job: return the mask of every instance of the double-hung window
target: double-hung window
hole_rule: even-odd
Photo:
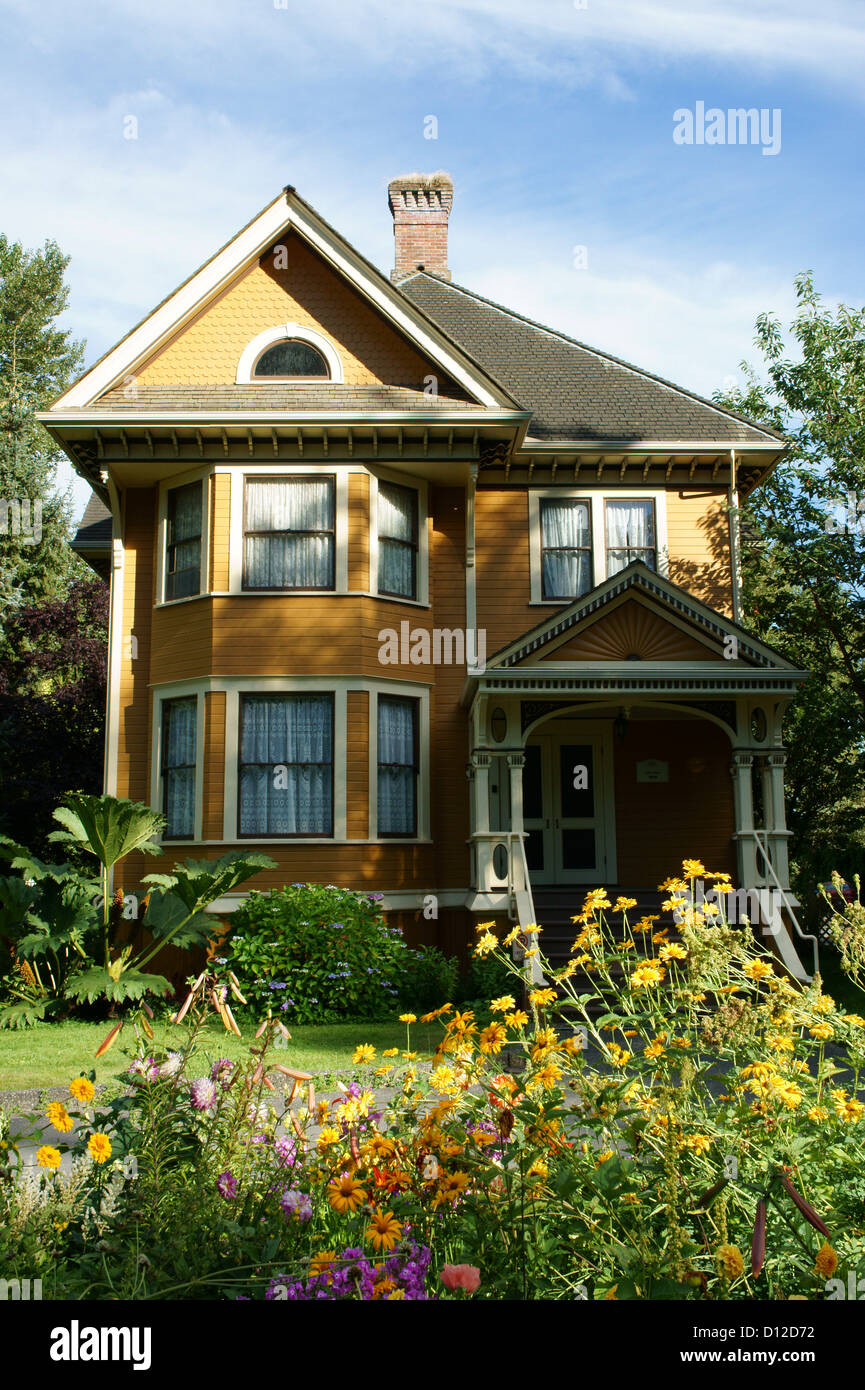
[[[197,482],[168,490],[166,500],[166,544],[164,598],[170,600],[197,595],[201,588],[202,494],[202,481]]]
[[[657,547],[654,502],[650,499],[607,499],[605,505],[606,553],[606,567],[607,577],[614,575],[636,560],[642,561],[651,569],[657,569]]]
[[[330,475],[324,477],[304,475],[284,478],[247,478],[245,485],[243,588],[247,590],[333,590],[335,586],[335,478]]]
[[[413,600],[417,598],[418,514],[418,494],[416,489],[381,481],[378,485],[378,593],[390,596],[405,597]]]
[[[572,599],[582,596],[592,588],[592,534],[590,505],[588,500],[567,498],[542,498],[540,503],[542,596],[543,600]]]
[[[329,693],[277,695],[242,695],[240,703],[239,833],[243,837],[333,836],[333,783],[334,697]]]
[[[166,823],[163,839],[193,839],[195,824],[196,739],[197,698],[195,696],[162,702],[161,756],[162,808]]]
[[[379,837],[413,837],[417,835],[418,739],[418,699],[378,695],[377,809]]]

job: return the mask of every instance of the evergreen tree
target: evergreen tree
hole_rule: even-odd
[[[29,251],[0,233],[0,654],[3,650],[5,619],[18,606],[65,593],[73,573],[81,574],[81,566],[69,548],[69,504],[55,490],[57,450],[46,431],[34,420],[35,412],[44,408],[65,388],[81,365],[84,348],[54,322],[67,306],[68,290],[63,280],[68,260],[51,240],[41,250]]]

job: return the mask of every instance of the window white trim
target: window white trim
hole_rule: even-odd
[[[397,602],[414,603],[425,606],[429,605],[429,514],[427,481],[384,468],[369,469],[369,592],[372,596],[390,599]],[[418,495],[418,538],[416,586],[417,592],[415,600],[390,594],[379,595],[378,582],[379,547],[378,514],[378,492],[380,480],[416,490]]]
[[[153,734],[151,742],[151,806],[162,814],[163,803],[163,783],[161,763],[161,754],[163,727],[163,705],[171,701],[196,696],[196,760],[194,786],[194,834],[189,838],[172,837],[164,842],[168,846],[191,844],[201,841],[203,833],[203,775],[205,756],[205,736],[204,717],[205,693],[200,681],[186,681],[153,693]],[[163,843],[161,834],[158,839]]]
[[[666,489],[632,488],[609,491],[594,489],[570,489],[559,487],[529,489],[528,497],[531,601],[533,605],[561,607],[575,600],[571,599],[547,599],[543,598],[541,557],[542,548],[540,501],[545,498],[589,501],[591,515],[593,587],[597,587],[606,579],[605,502],[625,499],[652,500],[655,505],[655,517],[658,573],[668,576],[668,551],[666,497]]]
[[[308,343],[319,351],[327,363],[330,375],[328,380],[321,377],[298,377],[289,379],[298,384],[310,384],[323,385],[344,383],[344,373],[341,359],[332,344],[323,334],[307,326],[289,322],[265,329],[248,343],[239,360],[236,376],[236,384],[267,384],[268,378],[254,376],[253,371],[257,360],[268,347],[286,339],[295,339]],[[288,380],[287,378],[272,378],[276,382]]]
[[[171,606],[196,600],[210,592],[211,527],[211,493],[210,478],[214,469],[210,464],[186,474],[176,475],[159,483],[158,503],[155,605],[160,606]],[[170,491],[201,480],[202,486],[202,513],[201,568],[199,590],[197,594],[170,599],[165,596],[167,536],[167,496]]]
[[[323,596],[348,593],[349,505],[349,469],[337,466],[329,467],[326,463],[315,465],[291,465],[290,469],[264,465],[244,467],[231,471],[229,542],[229,595],[251,594],[257,596],[275,594],[287,597],[305,594]],[[304,589],[244,590],[242,586],[244,543],[244,498],[246,477],[278,477],[281,471],[287,476],[309,475],[334,477],[335,484],[334,548],[335,552],[334,589]]]

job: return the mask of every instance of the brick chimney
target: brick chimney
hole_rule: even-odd
[[[452,279],[447,264],[448,221],[453,201],[453,184],[449,175],[440,171],[433,174],[412,174],[392,180],[388,187],[388,200],[394,218],[395,264],[391,274],[392,281],[398,282],[419,269],[424,269],[446,280]]]

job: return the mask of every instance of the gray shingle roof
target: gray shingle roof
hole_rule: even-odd
[[[164,410],[271,410],[283,412],[318,410],[326,412],[343,410],[347,413],[370,410],[393,411],[478,409],[477,403],[400,386],[378,385],[298,385],[271,383],[216,385],[148,385],[140,383],[134,395],[127,395],[123,387],[114,388],[99,397],[99,406],[126,412]]]
[[[420,271],[397,286],[406,297],[426,313],[505,387],[524,407],[535,412],[529,428],[530,437],[544,441],[692,441],[763,442],[770,446],[783,438],[772,430],[760,428],[684,389],[528,319],[462,287]]]
[[[95,493],[90,497],[72,544],[76,550],[87,551],[110,550],[112,538],[112,520],[110,511]]]

